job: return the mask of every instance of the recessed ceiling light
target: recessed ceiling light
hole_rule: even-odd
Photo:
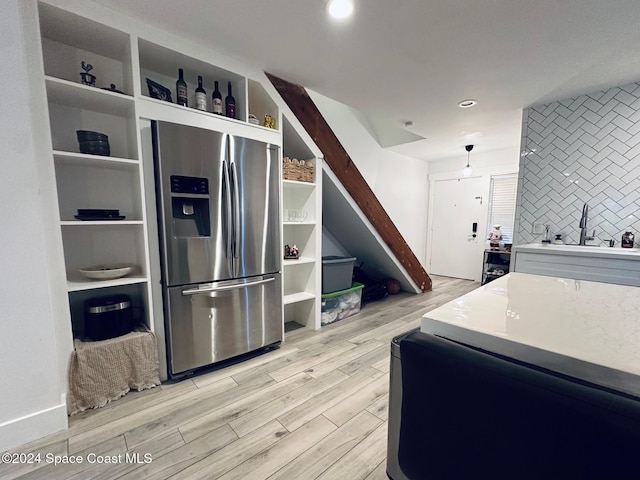
[[[353,0],[330,0],[327,7],[329,14],[334,18],[340,20],[346,19],[352,15],[354,10],[354,4]]]
[[[478,101],[473,99],[466,99],[468,100],[464,100],[458,103],[458,107],[463,108],[469,108],[474,106],[477,105]]]

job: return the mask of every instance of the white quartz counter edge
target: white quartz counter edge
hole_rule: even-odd
[[[636,248],[604,247],[593,246],[567,245],[560,245],[552,244],[548,245],[542,244],[526,244],[512,247],[512,251],[517,252],[542,253],[554,255],[590,257],[595,258],[616,258],[632,260],[640,260],[640,249]]]
[[[421,331],[499,354],[612,389],[640,397],[640,368],[637,361],[640,351],[640,316],[635,314],[640,308],[639,288],[518,273],[511,273],[425,314],[421,321]],[[591,342],[579,340],[583,322],[590,322]],[[625,344],[610,343],[614,337]],[[602,330],[602,345],[599,339]]]
[[[421,323],[421,332],[428,333],[517,360],[565,375],[628,394],[640,398],[640,378],[636,375],[549,351],[505,338],[494,336],[481,332],[470,330],[440,321],[431,319],[426,314]]]

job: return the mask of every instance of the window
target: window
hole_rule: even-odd
[[[508,243],[512,243],[515,217],[515,213],[517,189],[517,174],[510,174],[506,175],[492,176],[491,181],[489,207],[489,214],[487,226],[486,239],[495,224],[500,225],[503,236],[503,242]]]

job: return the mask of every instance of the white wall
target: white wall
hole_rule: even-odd
[[[513,148],[490,152],[471,152],[470,163],[473,169],[473,177],[480,177],[483,181],[483,198],[487,199],[483,204],[483,221],[479,226],[478,232],[481,236],[486,230],[488,215],[488,203],[491,177],[495,175],[518,172],[519,162],[519,150],[517,146]],[[459,158],[448,159],[429,163],[429,191],[433,193],[435,181],[461,178],[462,169],[467,163],[467,152],[463,150]],[[438,251],[432,251],[431,238],[430,233],[432,228],[433,214],[433,205],[439,200],[431,193],[429,199],[428,226],[425,232],[427,236],[427,242],[426,253],[424,261],[428,271],[432,256],[438,255]],[[478,249],[476,262],[478,266],[475,280],[480,281],[480,276],[482,261],[483,249]]]
[[[3,233],[0,263],[3,273],[0,279],[0,360],[2,371],[0,381],[0,453],[27,441],[67,428],[67,419],[64,399],[65,391],[61,377],[67,366],[60,364],[58,344],[68,338],[63,349],[69,352],[70,330],[56,328],[55,318],[61,311],[54,298],[59,287],[64,289],[65,279],[60,277],[61,244],[54,239],[59,236],[55,230],[57,212],[52,212],[54,183],[51,168],[40,169],[39,159],[44,154],[49,137],[45,127],[44,92],[40,62],[33,55],[34,42],[37,38],[35,15],[36,2],[31,0],[4,0],[0,23],[0,57],[4,66],[0,73],[0,157],[2,166],[0,178],[0,223]],[[44,138],[33,140],[44,132]]]
[[[361,123],[358,115],[348,106],[308,90],[310,96],[325,118],[339,140],[418,259],[424,262],[426,245],[425,236],[427,215],[428,177],[429,168],[426,162],[383,149]],[[331,232],[338,237],[340,232]]]
[[[322,237],[322,256],[349,256],[351,255],[344,247],[340,242],[327,228],[323,226]]]

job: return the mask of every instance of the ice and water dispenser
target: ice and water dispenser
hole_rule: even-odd
[[[171,175],[172,224],[172,233],[174,238],[195,237],[211,237],[209,183],[207,178]]]

